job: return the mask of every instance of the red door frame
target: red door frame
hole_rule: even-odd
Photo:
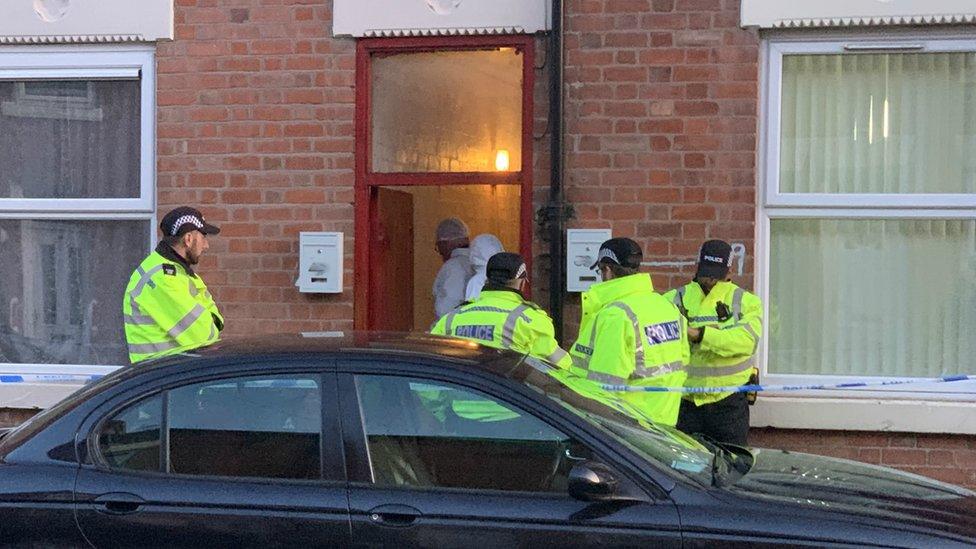
[[[369,279],[370,265],[371,220],[376,208],[374,187],[385,186],[478,184],[520,184],[520,250],[531,272],[532,222],[533,116],[534,70],[535,44],[532,35],[506,35],[500,36],[423,37],[362,39],[357,42],[356,68],[355,211],[354,328],[366,329],[372,316],[379,312],[369,310]],[[371,137],[370,133],[371,105],[371,54],[489,49],[498,47],[512,47],[523,54],[523,83],[521,168],[519,172],[397,173],[374,173],[371,169]]]

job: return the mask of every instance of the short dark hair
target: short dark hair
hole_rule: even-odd
[[[169,246],[173,247],[182,243],[183,239],[184,234],[174,235],[167,235],[162,237],[161,242]]]
[[[494,281],[489,279],[485,283],[482,289],[484,291],[504,291],[513,289],[511,285],[521,279],[513,279],[505,283]]]
[[[616,278],[633,275],[639,273],[639,268],[629,267],[623,266],[616,264],[608,262],[602,262],[601,265],[609,268]]]

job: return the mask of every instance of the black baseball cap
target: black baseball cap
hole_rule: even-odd
[[[486,277],[493,282],[501,284],[505,284],[513,280],[521,278],[527,278],[528,273],[526,264],[523,258],[517,253],[505,252],[501,252],[494,255],[489,258],[486,268]]]
[[[635,269],[640,268],[643,257],[642,251],[640,247],[634,240],[622,237],[613,238],[602,243],[599,250],[597,259],[590,268],[594,269],[601,263],[607,263]]]
[[[179,236],[187,233],[193,230],[198,230],[206,235],[213,235],[217,234],[221,231],[217,226],[207,223],[199,210],[188,206],[181,206],[172,210],[163,217],[160,228],[165,236]]]
[[[720,279],[724,279],[727,275],[731,266],[732,256],[732,246],[723,240],[709,240],[702,245],[697,268],[696,277],[706,277]]]

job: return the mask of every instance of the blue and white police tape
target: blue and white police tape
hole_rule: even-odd
[[[976,375],[954,375],[935,378],[919,378],[900,380],[865,381],[830,384],[800,385],[763,385],[759,384],[736,386],[714,387],[668,387],[652,386],[600,385],[604,390],[614,392],[668,392],[691,393],[720,393],[767,392],[771,391],[780,392],[816,390],[842,390],[847,389],[915,384],[946,383],[976,380]]]
[[[91,375],[79,374],[0,374],[0,384],[23,383],[57,383],[86,384],[100,379],[104,375],[98,374]]]

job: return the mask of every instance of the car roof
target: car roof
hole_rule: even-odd
[[[185,350],[177,354],[141,363],[130,370],[156,369],[178,363],[185,367],[212,363],[212,359],[247,357],[251,359],[261,357],[306,357],[313,355],[354,358],[391,358],[404,357],[425,358],[449,367],[464,369],[472,367],[504,377],[510,377],[524,358],[524,354],[488,347],[465,339],[419,333],[354,331],[330,331],[275,334],[228,338],[207,346]]]

